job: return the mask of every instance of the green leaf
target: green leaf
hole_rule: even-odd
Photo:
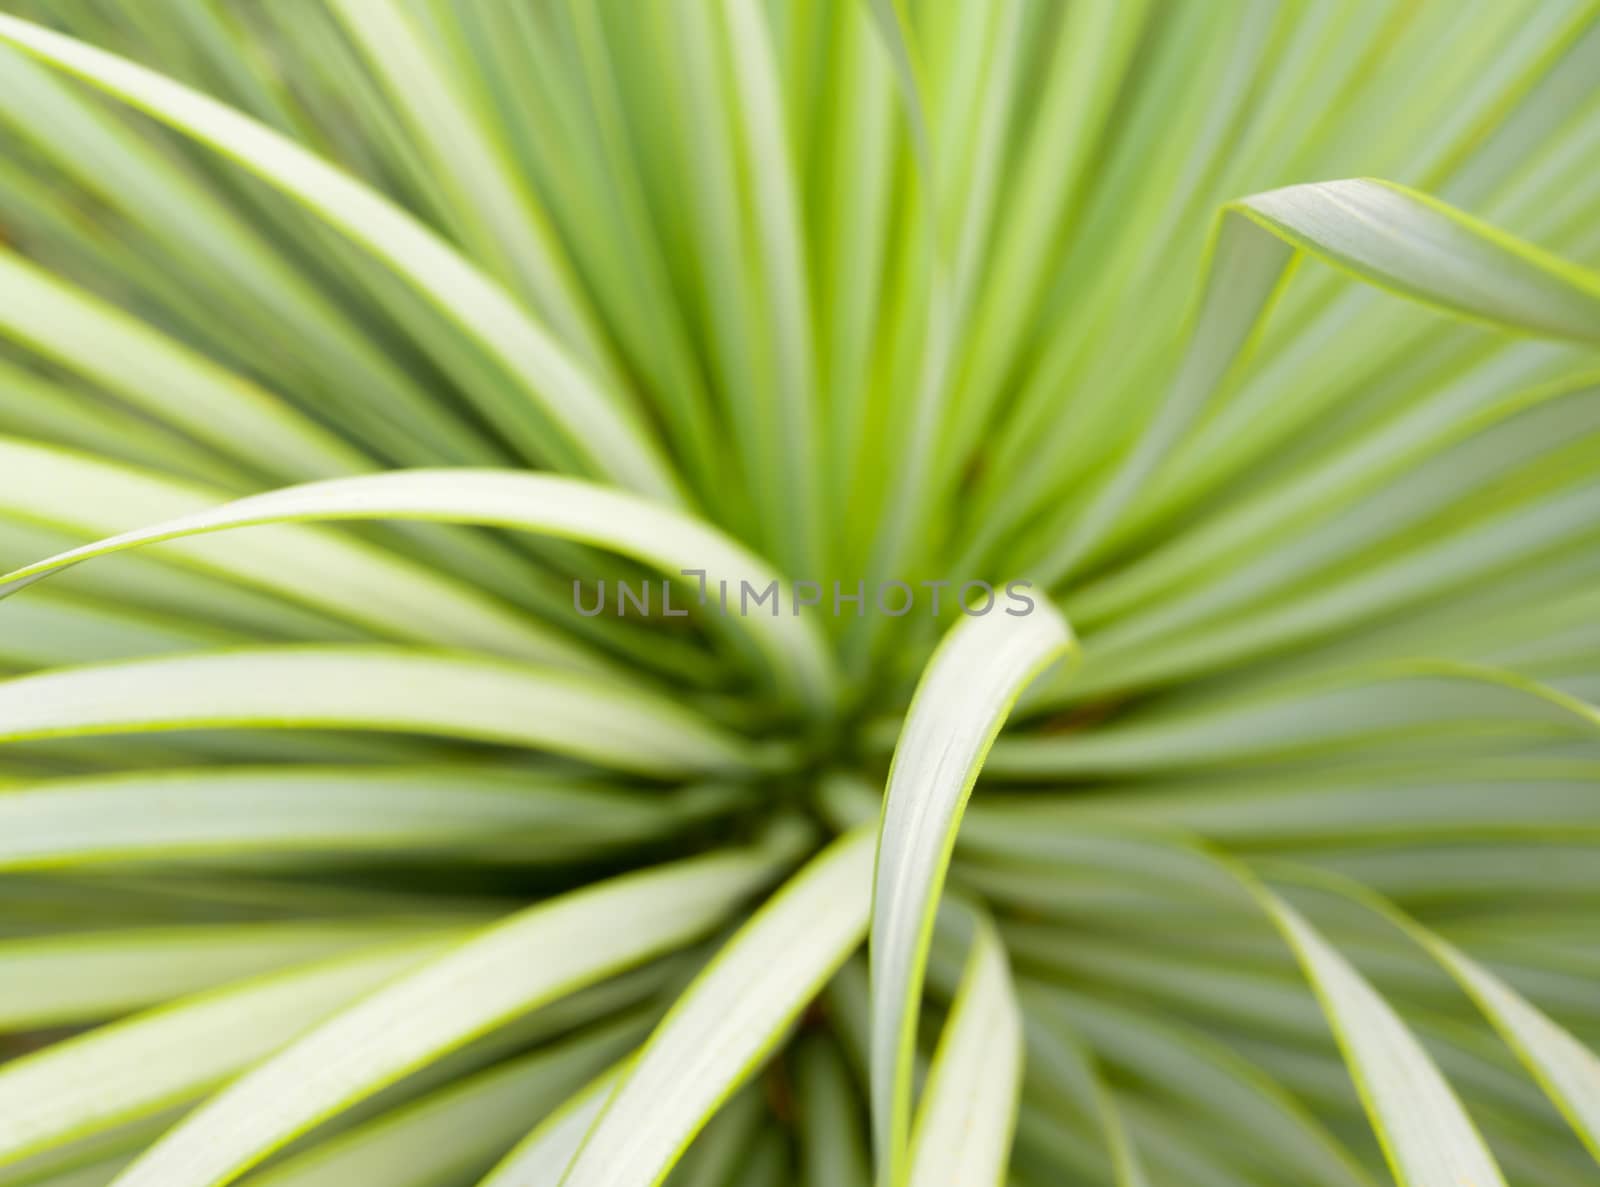
[[[1045,581],[1053,583],[1072,573],[1106,542],[1114,525],[1247,352],[1278,296],[1299,251],[1329,263],[1360,279],[1458,315],[1523,332],[1600,344],[1600,276],[1499,231],[1443,203],[1393,183],[1354,179],[1291,186],[1243,198],[1224,207],[1215,231],[1205,281],[1181,365],[1165,402],[1130,454],[1113,471],[1042,566]]]
[[[104,1187],[113,1180],[116,1174],[129,1160],[128,1155],[119,1155],[112,1158],[78,1166],[58,1174],[52,1174],[45,1178],[29,1180],[27,1187]]]
[[[1517,674],[1469,664],[1414,661],[1268,684],[1266,688],[1176,702],[1091,732],[1072,731],[1002,740],[991,755],[988,770],[996,776],[1033,778],[1127,771],[1204,770],[1281,760],[1367,752],[1375,757],[1402,752],[1422,741],[1469,741],[1492,729],[1511,739],[1592,737],[1600,723],[1600,711],[1575,697]]]
[[[975,927],[967,963],[930,1070],[918,1112],[909,1155],[909,1187],[997,1187],[1005,1181],[1022,1082],[1023,1056],[1022,1019],[1004,950],[990,923],[980,917]]]
[[[687,943],[708,930],[792,859],[799,836],[781,829],[756,848],[723,852],[609,880],[527,909],[403,977],[317,1027],[202,1106],[154,1145],[118,1179],[119,1187],[212,1187],[231,1182],[301,1133],[494,1028],[626,968]]]
[[[924,97],[927,91],[923,69],[911,30],[904,0],[867,0],[867,8],[887,49],[904,102],[912,139],[923,184],[931,189],[934,175],[929,124]]]
[[[1275,862],[1266,868],[1273,877],[1332,891],[1364,906],[1392,923],[1432,956],[1474,1001],[1569,1122],[1596,1159],[1600,1161],[1600,1058],[1497,976],[1446,939],[1359,884],[1319,870]]]
[[[459,939],[434,937],[248,981],[97,1029],[0,1066],[0,1166],[8,1166],[28,1157],[191,1101],[296,1038],[306,1030],[395,977],[443,951]],[[174,1050],[185,1053],[182,1059],[167,1058]]]
[[[1552,1099],[1596,1158],[1600,1162],[1600,1057],[1520,996],[1499,978],[1444,940],[1433,935],[1425,945],[1468,992]]]
[[[674,1169],[669,1187],[725,1187],[733,1182],[742,1184],[749,1164],[769,1142],[772,1114],[759,1084],[753,1082],[737,1093],[720,1109]]]
[[[676,794],[631,792],[588,781],[527,772],[421,766],[366,768],[351,766],[204,767],[53,779],[0,792],[0,870],[75,867],[131,860],[226,857],[255,853],[345,856],[366,851],[496,853],[518,859],[570,859],[598,848],[652,839],[724,810],[739,801],[730,790],[707,787]]]
[[[134,547],[238,527],[324,520],[393,518],[468,523],[536,532],[603,547],[644,563],[683,584],[686,569],[703,575],[690,583],[715,603],[723,582],[730,591],[729,606],[743,606],[742,586],[760,593],[776,582],[780,588],[771,610],[732,615],[729,623],[746,633],[766,657],[780,685],[820,710],[835,697],[833,662],[814,620],[784,606],[786,589],[765,563],[717,530],[685,514],[622,492],[578,480],[525,473],[458,469],[396,473],[309,484],[256,496],[111,537],[27,566],[0,579],[0,596],[52,571],[98,556]]]
[[[1217,605],[1220,591],[1247,584],[1258,588],[1265,573],[1277,585],[1351,553],[1352,541],[1338,526],[1365,512],[1375,527],[1352,543],[1372,548],[1395,519],[1391,502],[1397,491],[1418,490],[1425,498],[1409,499],[1403,522],[1416,522],[1418,502],[1425,512],[1435,500],[1455,493],[1446,480],[1421,485],[1415,472],[1436,468],[1481,485],[1485,472],[1480,457],[1501,473],[1508,457],[1528,456],[1539,424],[1558,420],[1561,430],[1550,435],[1566,444],[1591,432],[1599,387],[1592,373],[1524,390],[1494,391],[1465,401],[1452,386],[1340,449],[1271,483],[1261,498],[1243,500],[1073,595],[1073,613],[1086,626],[1125,617],[1160,600],[1163,622],[1171,624],[1173,610],[1193,609],[1196,593],[1210,609]],[[1468,453],[1475,438],[1484,441],[1477,454]],[[1285,575],[1284,553],[1297,559]],[[1130,615],[1140,626],[1149,620]]]
[[[896,1187],[904,1180],[914,1042],[923,976],[937,903],[963,810],[986,754],[1020,692],[1042,669],[1076,647],[1069,625],[1049,603],[1042,601],[1032,614],[1014,618],[995,613],[965,618],[948,633],[923,674],[895,752],[883,806],[874,883],[870,952],[872,972],[872,1097],[875,1144],[880,1184]]]
[[[676,502],[679,487],[651,439],[559,342],[448,244],[392,202],[273,130],[209,97],[118,56],[15,17],[0,15],[0,38],[124,101],[226,156],[297,201],[378,258],[454,326],[459,335],[477,344],[515,380],[519,394],[543,409],[563,433],[564,443],[598,472],[652,496]],[[512,435],[528,439],[527,425],[502,398],[488,409]]]
[[[18,51],[7,49],[7,86],[0,107],[9,124],[63,175],[62,180],[103,204],[102,213],[118,230],[101,239],[77,224],[61,243],[57,267],[76,272],[69,260],[123,278],[130,298],[144,297],[183,324],[197,346],[214,357],[228,356],[266,386],[346,430],[367,449],[399,461],[485,463],[505,456],[449,407],[435,400],[424,381],[367,334],[360,315],[284,244],[326,249],[330,240],[305,223],[278,219],[217,186],[154,140],[130,135],[125,115],[58,72]],[[59,191],[53,188],[39,202],[54,210]]]
[[[794,1047],[794,1069],[801,1142],[802,1187],[869,1187],[871,1172],[862,1098],[842,1055],[831,1040],[814,1035],[802,1037]]]
[[[1392,1166],[1407,1187],[1581,1187],[1595,1133],[1600,827],[1600,280],[1600,0],[1200,4],[758,0],[503,3],[0,0],[0,474],[0,566],[25,583],[102,553],[0,609],[0,1029],[0,1161],[0,1187],[223,1187],[229,1182],[465,1187],[526,1133],[490,1187],[552,1187],[574,1172],[683,1187],[864,1187],[954,1180],[1009,1187],[1368,1187]],[[942,623],[926,592],[1018,576],[1052,599],[1083,640],[1084,665],[1011,698],[1057,643],[1040,617],[960,627],[923,673]],[[763,908],[757,898],[822,849],[812,815],[843,836],[879,821],[874,886],[828,898],[825,855]],[[577,612],[568,585],[623,576],[690,614]],[[607,878],[701,854],[670,887]],[[693,570],[730,584],[734,612],[694,602]],[[872,593],[891,580],[922,591],[902,618]],[[871,944],[810,993],[867,917]],[[167,998],[172,1005],[79,1034],[68,1027]],[[980,895],[977,951],[948,932]],[[617,1060],[649,1019],[669,1018],[640,1058]],[[222,506],[278,482],[341,478]],[[837,581],[831,608],[791,605]]]
[[[31,597],[7,607],[6,634],[0,634],[0,667],[26,669],[196,651],[211,647],[235,645],[242,641],[239,634],[179,620],[80,600],[69,594],[59,597]]]
[[[480,588],[412,558],[317,529],[283,526],[242,535],[199,541],[178,540],[156,547],[151,554],[227,580],[235,587],[250,586],[313,608],[389,638],[479,649],[588,671],[607,670],[591,653],[549,628],[510,608]],[[121,532],[145,523],[203,514],[226,495],[216,489],[178,481],[121,464],[18,440],[0,440],[0,465],[13,480],[0,488],[0,516],[90,537]],[[160,593],[165,605],[182,582],[168,581]],[[216,599],[215,585],[199,599],[201,607]],[[176,608],[192,614],[191,603]]]
[[[770,366],[763,378],[778,416],[768,430],[774,439],[762,469],[781,490],[784,529],[772,541],[773,552],[792,572],[821,572],[824,556],[822,536],[813,321],[795,165],[785,129],[776,57],[765,15],[759,7],[736,2],[721,5],[727,30],[732,79],[731,113],[744,151],[758,249],[753,255],[763,279],[760,321],[770,328]]]
[[[1289,946],[1314,991],[1398,1183],[1405,1187],[1459,1187],[1463,1183],[1503,1187],[1505,1180],[1483,1140],[1446,1080],[1410,1029],[1360,972],[1293,908],[1241,863],[1184,838],[1147,831],[1144,836],[1086,825],[1062,834],[1063,842],[1084,849],[1086,857],[1158,876],[1165,867],[1191,868],[1190,876],[1200,880],[1190,894],[1234,898],[1241,891],[1265,914]],[[1267,1018],[1264,1005],[1246,1006],[1236,990],[1227,1004],[1246,1017]],[[1180,966],[1184,992],[1202,983],[1202,971],[1191,961]],[[1019,831],[1016,843],[1032,850],[1040,848],[1027,829]],[[1144,980],[1159,962],[1145,959],[1139,975]],[[1102,848],[1093,843],[1101,836],[1116,843]]]
[[[1600,1058],[1486,969],[1443,940],[1433,936],[1426,946],[1468,992],[1569,1121],[1595,1157],[1600,1162]]]
[[[251,1187],[343,1187],[350,1184],[383,1183],[395,1187],[424,1187],[476,1173],[528,1129],[528,1122],[562,1104],[573,1090],[634,1044],[647,1028],[648,1020],[637,1012],[460,1081],[310,1148],[250,1178]]]
[[[1296,953],[1323,1006],[1398,1183],[1405,1187],[1504,1187],[1505,1180],[1478,1131],[1417,1039],[1373,987],[1289,905],[1267,891],[1261,903]]]
[[[225,489],[241,480],[236,466],[179,434],[159,427],[141,414],[94,397],[63,380],[52,380],[9,361],[0,360],[0,383],[13,398],[0,409],[0,432],[16,437],[55,442],[66,447],[200,481]]]
[[[1100,1000],[1078,991],[1024,985],[1022,997],[1030,1022],[1054,1028],[1067,1021],[1091,1043],[1100,1060],[1174,1096],[1185,1113],[1228,1134],[1249,1133],[1258,1148],[1297,1180],[1337,1187],[1374,1187],[1374,1180],[1307,1109],[1278,1083],[1216,1039],[1172,1019],[1158,1019],[1137,1008]],[[1029,1059],[1030,1075],[1036,1061]]]
[[[379,647],[285,646],[53,670],[0,682],[0,741],[220,727],[275,729],[293,727],[405,731],[552,751],[617,769],[651,775],[759,769],[771,756],[664,697],[625,689],[591,678],[492,660]]]
[[[1027,1072],[1049,1086],[1051,1093],[1073,1103],[1076,1109],[1097,1119],[1110,1161],[1116,1187],[1149,1187],[1149,1181],[1117,1098],[1095,1053],[1083,1044],[1065,1014],[1054,1002],[1043,1002],[1036,996],[1022,998],[1026,1019]]]
[[[548,1116],[480,1183],[478,1187],[546,1187],[557,1184],[610,1100],[629,1064],[624,1063],[600,1075]]]
[[[1228,207],[1295,247],[1367,281],[1460,315],[1540,335],[1600,343],[1600,275],[1565,261],[1416,190],[1376,179],[1356,179],[1286,187],[1244,198]]]
[[[451,198],[450,212],[465,225],[474,256],[514,287],[520,285],[561,338],[576,347],[578,355],[610,378],[612,363],[595,319],[545,218],[483,121],[476,118],[437,52],[400,6],[385,0],[337,0],[332,9],[378,74],[439,174],[439,181]]]
[[[302,479],[329,476],[370,468],[370,460],[256,385],[163,336],[143,322],[75,288],[9,251],[0,250],[0,331],[119,395],[133,405],[259,473]],[[93,352],[80,349],[86,338],[97,343]]]
[[[279,968],[386,945],[464,922],[444,919],[380,918],[368,921],[302,921],[181,927],[137,928],[0,940],[0,1031],[20,1031],[96,1021]]]
[[[562,1187],[652,1187],[660,1182],[696,1133],[761,1061],[823,984],[860,943],[867,924],[873,842],[871,828],[860,828],[839,839],[798,873],[754,915],[689,986],[632,1063],[561,1181]]]
[[[1581,762],[1488,761],[1477,759],[1425,768],[1362,766],[1326,773],[1268,771],[1232,776],[1221,782],[1173,776],[1144,782],[1136,799],[1116,790],[1098,788],[1070,798],[986,795],[983,810],[1005,815],[1024,827],[1077,821],[1172,827],[1200,834],[1233,850],[1306,846],[1320,848],[1365,841],[1445,841],[1490,837],[1502,841],[1548,836],[1600,840],[1600,805],[1590,791],[1600,774],[1600,766]],[[967,834],[979,826],[980,815],[968,814]]]

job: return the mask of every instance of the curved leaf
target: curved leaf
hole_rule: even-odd
[[[1288,186],[1226,204],[1214,233],[1205,282],[1176,378],[1153,422],[1077,517],[1071,531],[1043,563],[1044,579],[1053,583],[1074,571],[1106,543],[1114,524],[1248,352],[1300,251],[1329,263],[1360,279],[1461,316],[1529,333],[1600,344],[1600,277],[1503,233],[1435,199],[1395,184],[1365,178]]]
[[[1424,945],[1467,991],[1573,1126],[1596,1160],[1600,1162],[1600,1057],[1519,995],[1500,979],[1448,942],[1417,930],[1419,940],[1427,935]]]
[[[293,727],[404,731],[547,750],[621,770],[658,775],[759,768],[764,760],[759,749],[665,698],[624,689],[586,677],[486,659],[377,647],[301,646],[232,651],[47,671],[0,682],[0,742],[97,734],[227,727],[275,729]]]
[[[152,1147],[117,1180],[119,1187],[208,1187],[228,1183],[306,1130],[503,1023],[700,936],[792,859],[797,836],[779,832],[758,848],[720,853],[610,880],[529,908],[404,977],[319,1026],[198,1109]]]
[[[771,1049],[814,994],[859,944],[867,926],[873,846],[871,829],[860,828],[839,839],[791,879],[739,931],[686,990],[631,1065],[564,1176],[561,1187],[652,1187],[660,1182],[699,1129]]]
[[[1460,1187],[1464,1182],[1486,1187],[1504,1187],[1505,1181],[1486,1144],[1443,1075],[1407,1025],[1358,970],[1294,909],[1245,866],[1186,838],[1149,831],[1130,833],[1085,825],[1064,834],[1073,845],[1090,847],[1102,835],[1117,842],[1098,859],[1129,863],[1148,877],[1152,858],[1176,860],[1210,883],[1210,893],[1244,894],[1267,916],[1294,954],[1314,992],[1396,1179],[1404,1187]],[[1025,830],[1018,841],[1032,848]]]
[[[1366,280],[1463,316],[1540,335],[1600,343],[1600,275],[1563,260],[1425,194],[1391,182],[1374,179],[1353,179],[1284,187],[1242,199],[1228,207],[1301,250]]]
[[[154,550],[162,559],[286,598],[390,638],[466,647],[584,670],[609,670],[587,650],[470,584],[416,560],[329,532],[290,525],[204,541],[175,540]],[[179,481],[114,462],[15,439],[0,439],[0,467],[9,479],[0,486],[0,517],[59,529],[76,537],[121,532],[138,523],[201,514],[226,495],[214,488]],[[183,606],[206,605],[223,586],[214,586]],[[172,579],[160,587],[164,605],[184,583]]]
[[[1005,1181],[1021,1089],[1023,1060],[1022,1018],[1003,947],[988,920],[977,920],[966,966],[928,1075],[914,1131],[909,1160],[909,1187],[997,1187]]]
[[[1311,868],[1275,863],[1268,867],[1273,875],[1339,894],[1372,910],[1404,932],[1440,964],[1480,1008],[1565,1117],[1596,1159],[1600,1161],[1600,1058],[1494,974],[1457,947],[1371,891],[1344,878]]]
[[[0,1167],[192,1100],[296,1038],[310,1027],[397,976],[460,941],[457,937],[432,937],[301,969],[255,979],[103,1027],[0,1066]],[[173,1050],[186,1053],[182,1060],[163,1058]]]
[[[1262,905],[1296,953],[1323,1006],[1398,1182],[1404,1187],[1506,1187],[1500,1169],[1460,1103],[1417,1039],[1372,986],[1293,909],[1268,891],[1262,895]]]
[[[251,497],[108,538],[16,570],[0,579],[0,597],[56,570],[110,552],[237,527],[323,520],[400,518],[474,524],[537,532],[606,548],[649,565],[681,583],[687,570],[702,574],[693,584],[712,598],[723,582],[732,592],[729,605],[740,605],[743,585],[760,592],[776,582],[781,587],[771,610],[735,615],[732,620],[764,652],[780,684],[818,708],[832,702],[834,678],[831,657],[813,620],[786,606],[782,584],[766,564],[720,532],[687,515],[628,494],[579,480],[518,472],[457,469],[401,472],[308,484]]]
[[[881,1184],[896,1187],[903,1181],[910,1116],[911,1076],[918,1007],[934,916],[963,808],[994,738],[1023,688],[1048,665],[1075,647],[1071,629],[1053,606],[1043,600],[1032,614],[1015,618],[996,614],[965,618],[948,633],[923,673],[894,755],[883,806],[874,883],[870,950],[872,982],[872,1039],[871,1078],[875,1149]]]
[[[109,862],[265,853],[334,854],[391,849],[406,852],[480,849],[526,860],[543,855],[567,859],[603,846],[650,839],[726,809],[738,799],[729,791],[707,787],[675,795],[629,792],[593,782],[513,771],[471,770],[448,766],[360,767],[277,767],[204,767],[53,779],[0,792],[0,870],[79,867]]]

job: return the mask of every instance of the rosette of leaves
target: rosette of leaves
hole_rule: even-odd
[[[1600,1140],[1600,583],[1600,7],[1590,0],[1317,2],[571,0],[7,0],[0,33],[0,593],[0,1148],[0,1187],[447,1187],[1024,1184],[1567,1187],[1594,1183]],[[722,614],[695,582],[778,595]],[[573,586],[651,599],[578,614]],[[1031,613],[982,592],[1024,581]]]

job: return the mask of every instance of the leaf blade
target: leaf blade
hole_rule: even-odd
[[[611,880],[523,911],[332,1018],[220,1093],[149,1149],[117,1181],[118,1187],[212,1187],[232,1181],[297,1135],[414,1070],[512,1018],[687,941],[715,925],[727,910],[771,877],[797,839],[792,835],[771,838],[760,848],[705,857]]]
[[[689,516],[629,494],[578,480],[524,472],[456,469],[407,471],[302,485],[247,498],[118,535],[48,558],[0,578],[0,597],[55,571],[94,557],[144,545],[233,528],[329,520],[398,518],[475,524],[536,532],[595,545],[638,560],[681,582],[685,573],[700,574],[700,591],[708,597],[725,581],[740,598],[746,584],[763,591],[775,582],[781,586],[772,612],[729,616],[767,658],[779,683],[820,711],[834,698],[835,675],[829,652],[812,618],[784,611],[782,582],[766,563],[717,530]]]
[[[1392,1170],[1403,1187],[1456,1187],[1468,1183],[1481,1187],[1505,1187],[1505,1180],[1483,1140],[1446,1081],[1412,1033],[1369,983],[1286,902],[1267,891],[1261,904],[1297,955],[1323,1006]]]
[[[142,1014],[93,1031],[5,1065],[0,1074],[0,1163],[7,1165],[123,1123],[147,1117],[203,1094],[370,991],[449,947],[450,939],[433,938],[257,979]],[[176,1046],[191,1052],[183,1062],[163,1061],[160,1055]]]
[[[924,1089],[910,1151],[909,1187],[965,1187],[1004,1182],[1022,1087],[1023,1047],[1022,1017],[1002,945],[990,922],[980,917],[974,929],[971,950]]]
[[[301,203],[378,258],[422,296],[466,338],[478,344],[516,379],[523,394],[541,406],[562,430],[567,442],[599,472],[670,503],[680,501],[678,484],[655,444],[604,388],[543,327],[448,244],[391,201],[266,126],[194,90],[124,59],[18,18],[0,14],[0,37],[224,154]],[[528,444],[526,427],[519,429],[514,409],[490,406],[502,430]]]
[[[737,802],[736,796],[712,787],[692,788],[682,795],[629,792],[601,783],[508,770],[472,770],[416,765],[365,768],[345,766],[197,767],[49,779],[0,792],[0,871],[83,867],[129,860],[175,860],[256,853],[349,855],[358,852],[447,852],[487,844],[510,855],[567,854],[664,835],[676,826],[713,815]]]
[[[871,830],[863,826],[838,840],[797,874],[757,912],[685,992],[636,1057],[561,1181],[563,1187],[655,1187],[694,1135],[776,1041],[814,993],[859,943],[866,929],[873,844]]]
[[[917,1008],[937,901],[964,805],[987,751],[1021,690],[1047,665],[1076,647],[1070,626],[1046,601],[1034,614],[1019,618],[968,617],[949,632],[924,672],[896,749],[883,805],[874,882],[871,936],[872,996],[871,1082],[875,1145],[881,1183],[895,1187],[903,1180],[910,1107],[910,1082]]]
[[[103,734],[225,727],[272,730],[292,726],[412,732],[548,750],[636,773],[663,775],[760,767],[764,761],[749,743],[662,696],[624,689],[574,674],[480,658],[380,647],[303,646],[247,649],[45,671],[0,682],[0,742]]]

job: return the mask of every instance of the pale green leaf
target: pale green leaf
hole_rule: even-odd
[[[799,615],[778,575],[748,550],[697,519],[628,494],[578,480],[509,471],[439,470],[386,474],[312,484],[259,495],[103,540],[20,569],[0,581],[0,595],[56,569],[122,549],[237,527],[321,520],[394,518],[469,523],[537,532],[607,548],[651,566],[681,585],[686,582],[696,590],[673,614],[684,613],[700,592],[716,607],[725,588],[729,607],[744,607],[743,590],[763,594],[777,582],[776,598],[730,618],[763,651],[781,684],[820,709],[831,702],[834,678],[832,662],[813,619]],[[684,575],[690,569],[702,575],[692,580]]]
[[[1371,985],[1291,907],[1269,892],[1261,902],[1294,950],[1318,994],[1397,1179],[1405,1187],[1504,1187],[1505,1181],[1492,1155],[1459,1101],[1415,1036]]]
[[[190,1101],[282,1047],[320,1021],[459,941],[433,937],[246,982],[98,1029],[0,1067],[0,1167]],[[165,1058],[172,1051],[186,1052],[181,1061]]]
[[[124,397],[130,404],[172,425],[258,473],[295,478],[325,477],[370,468],[370,461],[270,393],[160,334],[139,320],[76,289],[11,252],[0,250],[0,331]],[[86,338],[97,343],[93,352],[80,349]]]
[[[137,928],[0,940],[0,1031],[16,1031],[97,1021],[277,969],[382,946],[444,929],[445,920],[378,918],[370,921],[270,922],[208,926]],[[459,928],[465,920],[449,921]]]
[[[1600,343],[1600,276],[1509,235],[1438,200],[1394,183],[1367,178],[1287,187],[1245,198],[1229,206],[1298,248],[1364,279],[1458,314],[1536,334]]]
[[[1291,186],[1247,197],[1225,206],[1216,229],[1206,279],[1178,375],[1155,420],[1044,563],[1043,571],[1052,583],[1069,573],[1106,540],[1111,527],[1195,420],[1245,353],[1275,301],[1298,251],[1326,261],[1362,280],[1465,317],[1544,336],[1600,343],[1600,276],[1507,235],[1439,201],[1393,183],[1356,179]]]
[[[1447,942],[1433,935],[1425,945],[1473,998],[1565,1115],[1596,1159],[1600,1161],[1600,1058],[1496,976]]]
[[[479,1187],[547,1187],[558,1183],[606,1105],[629,1064],[625,1063],[601,1075],[570,1098],[530,1132],[482,1182]]]
[[[267,729],[297,727],[414,732],[551,751],[621,770],[657,775],[756,769],[772,757],[663,696],[621,689],[593,678],[488,659],[379,647],[285,646],[53,670],[0,682],[0,741],[220,727]]]
[[[695,939],[792,860],[798,836],[781,829],[756,848],[719,853],[613,879],[527,909],[408,974],[321,1025],[211,1099],[160,1140],[118,1179],[119,1187],[210,1187],[228,1183],[306,1130],[498,1026],[622,970]]]
[[[949,632],[923,674],[895,752],[883,807],[874,884],[870,951],[872,968],[872,1096],[875,1142],[881,1183],[894,1187],[903,1181],[909,1123],[912,1059],[922,981],[937,903],[963,809],[991,744],[1021,691],[1038,673],[1076,645],[1069,625],[1048,602],[1041,602],[1032,614],[1012,618],[999,613],[965,618]]]
[[[628,792],[599,783],[510,770],[464,769],[450,766],[360,767],[203,767],[53,779],[0,792],[0,870],[72,867],[131,860],[220,857],[257,853],[346,856],[366,851],[498,853],[516,859],[568,859],[595,849],[649,839],[725,809],[737,801],[730,792],[708,787],[677,794]]]
[[[590,671],[603,668],[594,655],[552,630],[511,609],[476,586],[414,559],[327,532],[287,525],[202,541],[174,540],[155,549],[152,554],[227,580],[235,587],[253,587],[311,607],[390,638],[473,648]],[[150,523],[202,514],[226,497],[225,492],[45,445],[0,439],[0,466],[11,480],[0,486],[0,516],[56,529],[81,537],[121,533]],[[165,605],[176,583],[168,580],[159,595]],[[199,603],[215,599],[215,585]]]
[[[738,932],[683,994],[634,1061],[561,1182],[564,1187],[655,1187],[702,1125],[782,1037],[784,1031],[835,970],[860,943],[867,924],[873,842],[871,828],[861,828],[842,837],[798,873]]]
[[[390,1187],[424,1187],[476,1173],[528,1130],[530,1121],[561,1105],[573,1091],[639,1040],[649,1024],[637,1011],[575,1037],[472,1076],[310,1148],[249,1179],[251,1187],[346,1187],[351,1184],[382,1183]]]
[[[0,37],[164,122],[231,159],[301,203],[377,257],[424,298],[465,337],[477,343],[518,381],[521,395],[538,403],[564,433],[565,443],[597,471],[648,494],[675,501],[679,487],[653,443],[623,410],[616,395],[603,389],[534,319],[439,237],[386,198],[266,126],[202,94],[132,62],[31,23],[0,14]],[[515,413],[496,407],[506,427],[514,432]]]
[[[1023,1060],[1022,1019],[1003,947],[989,922],[980,918],[974,930],[970,954],[924,1088],[909,1155],[909,1187],[997,1187],[1004,1182],[1021,1088]]]
[[[1436,960],[1474,1001],[1572,1125],[1596,1159],[1600,1161],[1600,1058],[1495,974],[1446,939],[1359,884],[1314,869],[1275,864],[1267,868],[1275,874],[1281,869],[1285,879],[1328,890],[1358,902],[1396,925]]]

